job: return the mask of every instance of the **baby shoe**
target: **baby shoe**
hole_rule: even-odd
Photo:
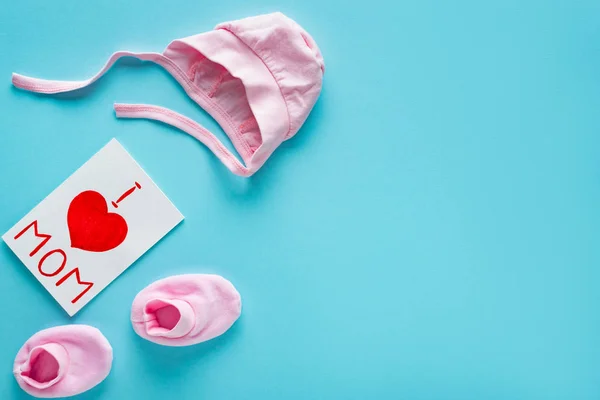
[[[133,301],[131,316],[132,325],[136,333],[143,338],[155,343],[168,346],[186,346],[206,341],[222,334],[230,328],[240,315],[241,311],[241,298],[234,286],[227,280],[217,275],[197,274],[173,276],[154,282],[141,291]]]
[[[85,325],[64,325],[43,330],[33,335],[20,349],[14,361],[13,372],[18,383],[24,391],[33,396],[43,398],[66,397],[82,393],[92,388],[104,380],[110,372],[113,358],[112,348],[107,340],[98,329]]]

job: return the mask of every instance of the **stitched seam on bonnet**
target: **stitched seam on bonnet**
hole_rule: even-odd
[[[288,131],[285,136],[287,138],[291,131],[291,118],[289,112],[288,104],[287,103],[286,98],[280,85],[279,82],[271,70],[262,58],[257,54],[255,50],[251,47],[243,40],[231,30],[226,27],[221,27],[218,29],[222,29],[232,34],[239,40],[257,57],[258,57],[263,64],[267,69],[275,81],[280,91],[280,93],[284,101],[286,108],[286,112],[288,116]]]
[[[231,129],[236,136],[237,140],[242,146],[248,156],[252,156],[253,154],[249,146],[245,141],[230,117],[220,106],[203,92],[195,87],[193,83],[177,65],[172,60],[161,54],[161,58],[170,66],[183,82],[179,82],[194,93],[202,97],[210,107],[220,114],[228,123]]]

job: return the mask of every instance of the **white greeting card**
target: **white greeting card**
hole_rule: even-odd
[[[71,317],[77,312],[180,222],[184,217],[121,145],[117,140],[113,139],[48,196],[2,237],[5,242]]]

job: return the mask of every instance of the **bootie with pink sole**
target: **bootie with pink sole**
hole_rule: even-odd
[[[42,330],[31,337],[20,349],[14,361],[13,372],[16,379],[21,388],[30,395],[41,398],[69,397],[82,393],[92,388],[104,380],[108,375],[111,369],[113,356],[112,348],[107,340],[98,329],[85,325],[65,325]]]
[[[131,316],[132,325],[136,333],[143,338],[155,343],[168,346],[186,346],[200,343],[221,335],[231,327],[241,314],[241,298],[234,286],[227,280],[217,275],[195,274],[173,276],[154,282],[140,292],[133,301]]]

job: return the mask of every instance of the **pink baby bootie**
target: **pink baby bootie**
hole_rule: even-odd
[[[217,275],[195,274],[173,276],[154,282],[141,291],[133,301],[131,316],[132,325],[136,333],[143,338],[158,344],[169,346],[187,346],[206,341],[222,334],[230,328],[240,315],[241,311],[241,298],[234,286],[227,280]]]
[[[107,340],[98,329],[85,325],[65,325],[42,330],[31,337],[20,349],[15,359],[13,369],[14,375],[21,388],[30,395],[42,398],[66,397],[79,394],[92,388],[104,380],[111,370],[112,360],[112,348]]]

